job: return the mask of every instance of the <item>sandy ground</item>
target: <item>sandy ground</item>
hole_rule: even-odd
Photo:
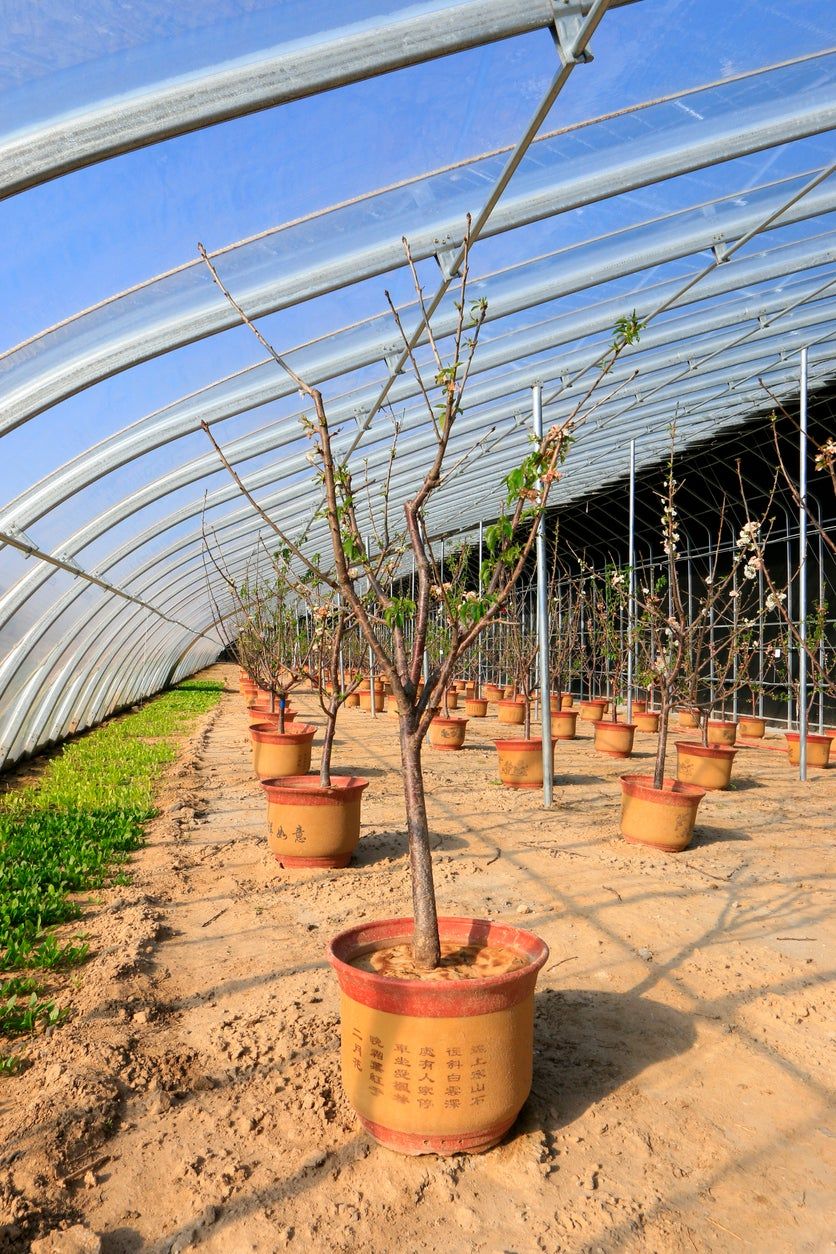
[[[134,860],[134,883],[96,896],[84,921],[95,955],[59,991],[76,1008],[70,1023],[33,1043],[29,1070],[0,1084],[0,1250],[174,1252],[195,1246],[222,1254],[279,1251],[432,1251],[827,1251],[834,1226],[828,1199],[836,1133],[827,1121],[833,991],[828,986],[828,866],[836,809],[836,770],[799,785],[781,753],[747,748],[738,755],[734,790],[705,798],[694,847],[677,857],[626,845],[617,834],[621,764],[595,755],[588,735],[558,747],[556,804],[545,813],[538,795],[508,792],[495,783],[494,718],[471,722],[465,752],[425,753],[441,911],[503,919],[535,929],[552,947],[537,993],[535,1078],[532,1096],[505,1143],[482,1157],[406,1159],[378,1147],[361,1132],[339,1089],[337,984],[323,956],[327,938],[353,921],[409,912],[409,894],[394,716],[343,712],[335,759],[341,769],[369,778],[360,851],[352,867],[340,872],[283,872],[266,852],[263,793],[252,777],[242,698],[230,690],[192,738],[166,779],[147,848]],[[650,763],[653,738],[641,736],[633,770]],[[295,704],[321,724],[313,698],[302,695]]]

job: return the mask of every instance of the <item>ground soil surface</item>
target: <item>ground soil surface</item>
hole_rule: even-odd
[[[338,1058],[338,994],[323,948],[331,935],[356,921],[408,914],[410,901],[395,716],[345,711],[339,727],[334,761],[346,773],[368,777],[357,860],[343,872],[283,871],[267,854],[264,795],[252,775],[246,719],[231,667],[217,667],[229,688],[162,781],[159,815],[133,865],[133,884],[95,895],[84,919],[94,956],[56,991],[73,1012],[70,1022],[31,1043],[29,1070],[0,1082],[0,1251],[169,1252],[195,1247],[220,1254],[281,1250],[398,1252],[821,1251],[832,1248],[833,1214],[827,1207],[836,1136],[827,1118],[833,997],[828,985],[828,868],[836,811],[836,771],[816,772],[806,786],[797,782],[778,746],[740,750],[732,790],[705,797],[693,847],[677,856],[628,845],[618,835],[621,763],[595,755],[588,724],[577,741],[558,745],[555,806],[545,813],[539,794],[512,792],[496,784],[495,717],[471,721],[462,753],[424,752],[441,912],[503,919],[535,930],[552,948],[537,989],[534,1092],[502,1145],[481,1157],[407,1159],[377,1146],[362,1132],[341,1094]],[[641,735],[630,769],[650,769],[654,738]],[[294,700],[310,722],[323,723],[312,695]]]

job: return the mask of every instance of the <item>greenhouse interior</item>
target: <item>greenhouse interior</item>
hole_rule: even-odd
[[[0,1254],[328,1251],[422,1254],[784,1254],[833,1248],[833,852],[836,806],[836,25],[832,0],[287,0],[12,0],[0,25],[0,212],[4,301],[0,371]]]

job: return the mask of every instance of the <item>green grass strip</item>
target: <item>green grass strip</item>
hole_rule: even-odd
[[[139,711],[114,720],[67,745],[48,765],[38,782],[0,798],[0,971],[54,968],[82,960],[87,955],[87,945],[70,942],[59,944],[47,929],[78,917],[81,910],[70,894],[104,885],[111,871],[142,844],[144,826],[154,814],[154,785],[163,766],[175,759],[179,739],[218,702],[224,685],[214,681],[189,680],[145,704]],[[59,1016],[52,1003],[40,1000],[38,982],[17,977],[0,982],[0,1036],[31,1030],[39,1022],[55,1022]],[[0,1072],[13,1069],[0,1058]]]

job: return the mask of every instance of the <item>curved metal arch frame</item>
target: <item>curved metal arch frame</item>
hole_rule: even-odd
[[[148,612],[128,606],[112,606],[112,614],[106,614],[107,620],[118,618],[120,613],[131,613],[134,617]],[[107,691],[103,691],[96,709],[92,712],[93,716],[89,721],[85,721],[85,725],[89,725],[101,716],[101,710],[107,708]],[[37,739],[41,729],[49,720],[49,712],[47,711],[42,719],[38,719],[38,725],[31,729],[27,738],[27,749],[33,738]],[[93,675],[92,683],[95,679],[96,665],[101,653],[89,662],[88,673]],[[191,588],[179,593],[181,599],[187,598],[189,602],[193,602],[193,592]],[[167,641],[160,644],[162,651],[162,657],[170,657],[170,647]],[[49,731],[50,739],[54,739],[56,734],[60,734],[60,728],[56,729],[54,718]],[[104,625],[99,617],[94,630],[98,634]],[[142,624],[138,624],[134,631],[133,635],[142,630],[147,631],[147,623],[143,629]],[[488,481],[495,483],[495,476],[492,470],[488,470]],[[73,667],[75,659],[71,659],[65,664],[68,669]],[[123,643],[125,638],[124,633],[120,631],[119,636]],[[127,678],[124,671],[120,671],[123,681]],[[118,682],[118,678],[115,674],[112,678],[113,683]],[[219,643],[219,651],[224,646]],[[145,664],[141,660],[137,665]],[[790,380],[794,377],[790,374]],[[744,407],[748,402],[744,402]],[[252,534],[252,528],[249,533]]]
[[[808,102],[769,101],[748,111],[754,115],[747,130],[745,110],[739,110],[710,134],[683,139],[693,124],[665,132],[665,148],[658,146],[645,155],[568,180],[557,178],[532,192],[522,193],[519,177],[514,186],[518,194],[506,194],[493,209],[481,235],[488,237],[632,190],[768,148],[823,133],[836,125],[836,82]],[[235,325],[236,317],[218,294],[206,288],[206,308],[177,322],[168,312],[165,322],[155,326],[151,315],[143,321],[143,333],[119,340],[114,324],[110,348],[72,360],[50,361],[48,352],[39,372],[16,386],[13,379],[8,379],[6,413],[0,420],[1,435],[66,398],[122,370]],[[344,251],[328,265],[311,267],[283,289],[281,279],[270,289],[261,278],[256,291],[248,291],[243,283],[235,293],[250,317],[259,317],[388,271],[403,268],[402,229],[389,240],[353,253]],[[412,233],[409,241],[416,261],[437,255],[440,240],[459,240],[466,213],[474,211],[473,205],[461,205]],[[11,361],[16,349],[4,356]],[[80,325],[85,313],[76,316]]]
[[[518,296],[500,297],[499,312],[489,296],[489,320],[503,317],[587,288],[696,253],[716,243],[744,235],[763,219],[764,205],[740,208],[738,191],[721,200],[676,212],[593,240],[609,246],[592,264],[585,256],[586,245],[578,244],[551,256],[556,260],[579,258],[580,263],[556,280],[555,275],[531,289],[517,275],[542,258],[503,273],[516,275]],[[105,475],[152,450],[198,430],[202,417],[214,423],[295,393],[295,387],[276,368],[271,388],[260,388],[216,412],[206,397],[219,385],[214,384],[141,419],[77,457],[13,499],[0,513],[0,530],[26,529],[45,513]],[[317,359],[323,340],[285,354],[301,375],[322,380],[382,361],[394,330],[388,321],[386,333],[364,349],[346,358],[338,348]],[[780,229],[835,211],[836,191],[820,187],[763,229]],[[736,265],[740,283],[760,281],[746,263],[766,254],[736,256],[715,273],[729,275]],[[796,177],[749,190],[749,199],[769,191],[768,211],[782,203],[787,186],[798,181]],[[664,297],[676,285],[673,279],[647,289],[636,297],[638,309],[644,311],[643,295]],[[730,286],[705,276],[694,299],[701,299]],[[653,227],[656,245],[637,248],[630,235]],[[707,215],[685,232],[675,230],[678,220],[700,211]],[[453,331],[453,312],[433,322],[440,335]],[[469,285],[477,297],[496,279],[493,275]],[[244,377],[267,363],[260,363],[234,377]],[[778,245],[794,255],[800,244]],[[313,359],[307,362],[304,349],[313,350]],[[360,326],[381,321],[380,314]],[[344,332],[328,338],[339,341]],[[717,208],[727,206],[722,216]]]

